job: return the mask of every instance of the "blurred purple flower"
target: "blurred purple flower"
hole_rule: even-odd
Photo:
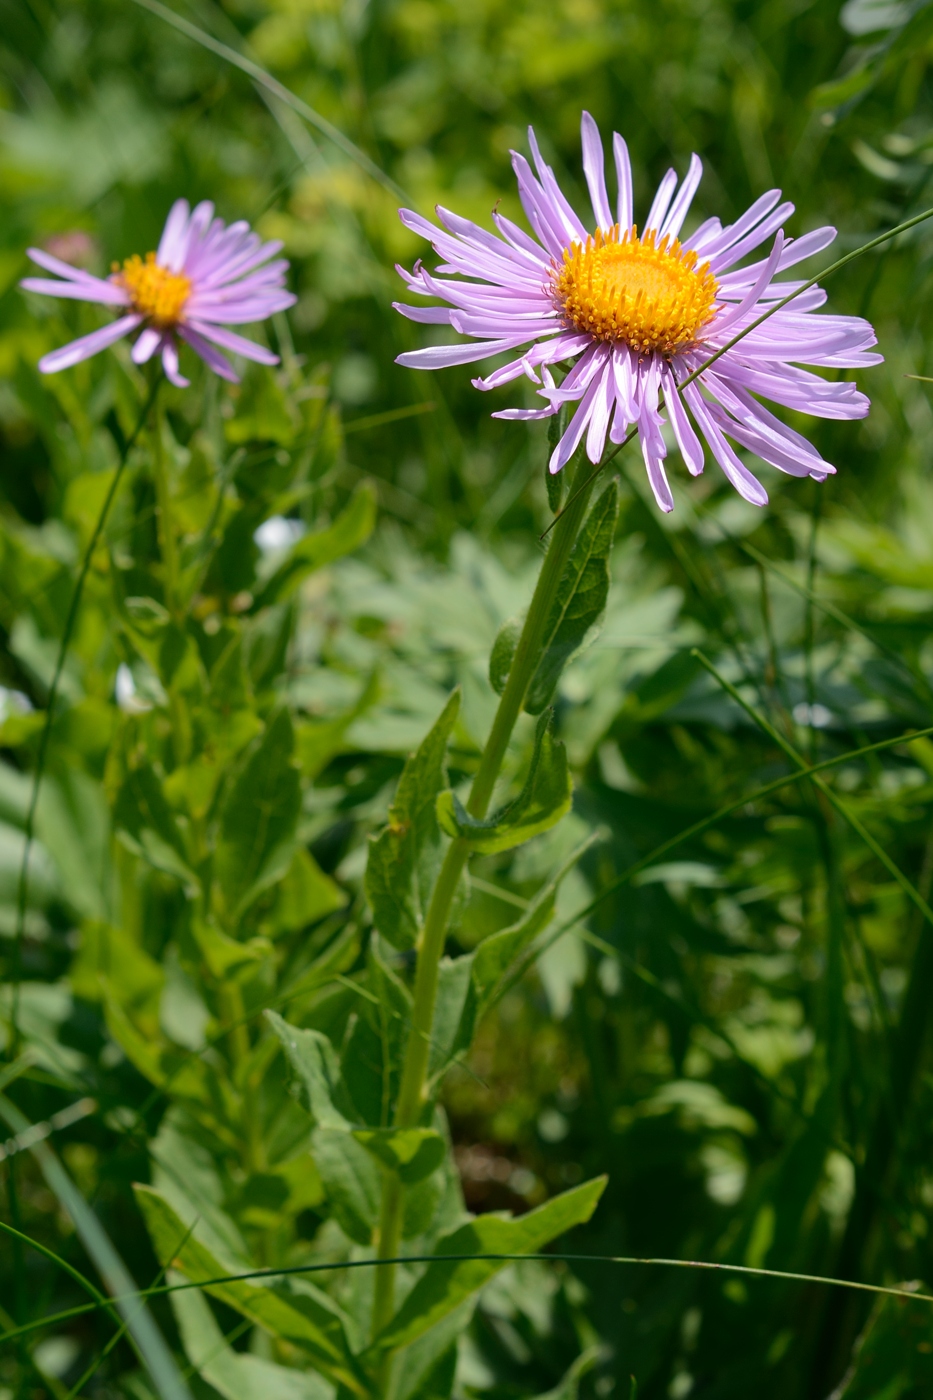
[[[735,452],[727,437],[785,473],[822,480],[835,471],[803,436],[778,420],[754,395],[811,415],[837,419],[863,418],[870,404],[851,382],[830,383],[798,365],[856,369],[878,363],[882,357],[866,351],[877,342],[872,326],[860,317],[812,314],[827,301],[825,292],[814,286],[753,330],[689,385],[683,382],[714,353],[802,282],[774,281],[779,273],[830,245],[836,233],[828,227],[791,240],[780,230],[795,208],[775,190],[763,195],[731,226],[708,218],[682,246],[677,240],[701,177],[702,164],[694,154],[682,183],[670,169],[659,186],[640,237],[633,221],[632,178],[626,142],[616,133],[612,141],[619,191],[614,221],[606,188],[602,142],[594,119],[582,114],[583,167],[593,208],[595,232],[590,235],[569,204],[528,129],[537,178],[522,155],[512,152],[521,200],[535,238],[498,213],[492,213],[499,237],[439,206],[440,230],[412,211],[399,211],[404,226],[431,241],[449,278],[432,275],[418,261],[411,273],[398,269],[411,291],[446,301],[448,308],[395,306],[418,323],[447,324],[480,343],[447,345],[402,354],[399,364],[433,370],[521,350],[519,356],[474,384],[485,391],[526,375],[548,406],[537,410],[507,409],[493,416],[510,419],[549,418],[566,402],[578,405],[550,459],[550,472],[561,471],[585,436],[587,457],[598,463],[607,439],[618,444],[635,424],[652,490],[662,511],[674,508],[666,473],[663,406],[682,457],[693,476],[704,470],[703,438],[730,482],[746,500],[764,506],[768,494]],[[774,234],[773,248],[763,260],[728,271]],[[575,362],[558,388],[548,367],[569,359]]]
[[[21,285],[28,290],[49,295],[97,302],[123,309],[125,313],[108,325],[48,354],[39,363],[40,370],[48,374],[73,366],[142,327],[131,353],[135,364],[144,364],[158,352],[169,381],[183,388],[190,383],[179,372],[178,339],[186,341],[214,372],[233,383],[239,378],[217,346],[268,366],[278,364],[278,357],[265,348],[225,328],[230,325],[257,322],[294,304],[296,298],[283,287],[288,264],[284,259],[268,262],[281,248],[281,242],[263,243],[243,220],[228,226],[213,216],[214,204],[204,201],[191,211],[186,200],[177,200],[169,213],[157,252],[129,258],[105,281],[41,249],[28,249],[32,261],[64,280],[26,278]]]

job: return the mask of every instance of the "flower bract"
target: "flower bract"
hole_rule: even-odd
[[[767,504],[767,491],[735,451],[734,443],[787,474],[823,480],[835,470],[800,433],[783,423],[760,400],[831,420],[861,418],[870,403],[851,381],[828,382],[811,369],[862,368],[879,362],[873,328],[864,318],[818,313],[827,297],[820,287],[778,278],[782,272],[830,245],[836,230],[827,226],[792,240],[782,230],[794,209],[775,189],[763,195],[731,226],[710,217],[686,237],[681,236],[703,169],[695,154],[682,181],[670,169],[661,182],[640,232],[635,219],[627,143],[616,133],[612,143],[618,190],[615,212],[609,204],[602,142],[594,119],[582,114],[583,165],[594,221],[588,229],[566,199],[529,129],[534,171],[522,155],[512,152],[520,198],[534,236],[494,211],[495,234],[439,206],[440,229],[410,210],[399,211],[405,226],[430,241],[443,262],[432,274],[419,261],[411,272],[398,268],[410,291],[445,302],[445,306],[395,306],[412,321],[448,325],[473,342],[431,347],[399,355],[399,363],[423,370],[474,362],[507,353],[509,361],[473,384],[486,391],[526,375],[547,406],[505,409],[493,416],[510,419],[545,419],[570,404],[569,421],[550,458],[550,472],[560,472],[583,441],[591,462],[601,461],[607,441],[618,444],[636,428],[654,497],[665,512],[674,507],[667,475],[665,425],[692,475],[703,472],[706,445],[734,488],[749,502]],[[739,267],[755,250],[772,241],[763,258]],[[552,367],[571,365],[559,386]],[[775,309],[778,301],[800,291],[788,305]]]
[[[179,340],[185,341],[216,374],[235,383],[239,379],[222,349],[269,366],[278,363],[278,357],[264,347],[228,329],[231,325],[255,323],[294,304],[296,297],[283,286],[288,261],[274,258],[283,244],[263,241],[243,220],[229,225],[214,216],[214,204],[204,201],[191,210],[186,200],[177,200],[170,211],[157,250],[142,257],[137,254],[116,265],[107,280],[99,278],[40,249],[28,249],[30,259],[47,271],[57,274],[57,279],[29,277],[22,282],[24,289],[48,295],[101,303],[122,313],[111,323],[43,357],[38,368],[48,374],[77,364],[139,329],[131,354],[135,363],[143,364],[159,353],[167,378],[180,387],[189,385],[179,369]]]

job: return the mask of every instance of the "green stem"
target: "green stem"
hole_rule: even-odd
[[[488,739],[467,801],[467,810],[475,819],[485,817],[512,733],[539,661],[548,617],[586,511],[595,478],[586,479],[587,463],[582,458],[571,488],[571,502],[559,518],[537,582]],[[452,903],[470,850],[467,841],[457,837],[448,848],[432,894],[419,947],[413,999],[412,1018],[395,1115],[396,1127],[409,1128],[419,1124],[427,1099],[427,1071],[440,964]],[[384,1181],[377,1258],[387,1260],[397,1257],[402,1223],[403,1194],[397,1179],[387,1172]],[[395,1265],[387,1263],[377,1269],[373,1313],[373,1337],[391,1318],[394,1304]],[[581,486],[573,495],[573,487],[583,478]],[[385,1391],[387,1371],[382,1372]]]

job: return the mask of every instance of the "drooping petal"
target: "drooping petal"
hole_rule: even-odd
[[[231,331],[214,325],[209,325],[193,319],[188,323],[198,334],[232,352],[258,363],[272,366],[279,364],[279,357],[269,349]]]
[[[142,321],[142,317],[136,314],[123,317],[44,356],[39,362],[38,368],[44,373],[54,373],[73,366],[91,357],[114,343],[135,329]]]
[[[163,333],[150,327],[144,329],[136,341],[131,352],[131,358],[135,364],[140,365],[148,362],[160,347],[163,339]]]
[[[239,383],[239,378],[225,357],[207,340],[189,326],[181,325],[178,329],[178,333],[219,377],[223,378],[233,383]]]
[[[173,385],[182,388],[189,387],[190,381],[180,373],[178,347],[173,337],[166,336],[163,343],[162,352],[162,365],[166,376]]]

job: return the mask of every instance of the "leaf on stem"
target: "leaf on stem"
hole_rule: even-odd
[[[528,713],[539,714],[550,702],[564,668],[580,648],[592,637],[605,609],[610,582],[608,562],[614,539],[619,507],[617,483],[613,481],[597,501],[586,520],[568,561],[545,625],[540,659],[527,691],[524,707]],[[500,629],[493,646],[489,667],[489,680],[497,693],[503,694],[521,630],[519,620],[510,620]]]
[[[370,842],[364,886],[378,931],[395,947],[406,950],[417,942],[430,896],[439,856],[440,832],[435,811],[437,796],[446,783],[445,759],[448,740],[459,712],[460,692],[456,689],[421,746],[406,762],[386,828]]]
[[[394,1317],[371,1345],[371,1355],[408,1345],[438,1323],[506,1266],[508,1260],[483,1258],[445,1259],[445,1255],[517,1254],[534,1253],[561,1234],[590,1218],[608,1180],[604,1175],[564,1193],[516,1219],[488,1213],[469,1222],[438,1242],[433,1259]]]
[[[157,1255],[163,1265],[170,1265],[195,1283],[204,1283],[206,1291],[272,1334],[296,1345],[311,1356],[324,1374],[361,1396],[369,1390],[349,1348],[339,1308],[325,1294],[307,1282],[273,1284],[223,1278],[239,1269],[238,1261],[221,1259],[199,1239],[199,1224],[184,1223],[162,1193],[153,1187],[138,1184],[134,1189]]]
[[[281,878],[291,866],[295,848],[294,836],[301,805],[300,775],[292,760],[294,739],[290,717],[284,709],[271,716],[263,736],[248,754],[225,799],[221,824],[222,835],[215,861],[217,884],[231,919],[237,921],[264,890]]]
[[[409,1129],[386,1128],[357,1130],[352,1134],[382,1166],[395,1173],[404,1185],[413,1185],[428,1176],[440,1166],[446,1151],[445,1141],[436,1130],[428,1128],[415,1128]]]
[[[487,855],[510,849],[551,828],[569,810],[572,800],[572,784],[564,744],[554,739],[550,731],[551,712],[546,712],[538,721],[530,769],[522,789],[518,796],[490,817],[482,820],[471,817],[451,789],[441,792],[437,799],[437,818],[442,828],[450,835],[467,840],[474,852]]]

